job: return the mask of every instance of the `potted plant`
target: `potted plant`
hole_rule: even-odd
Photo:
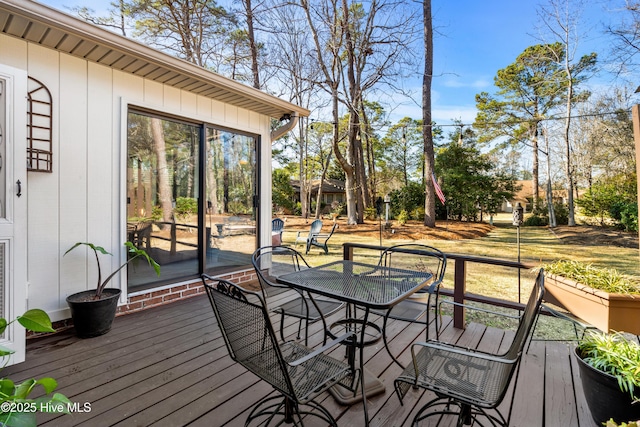
[[[13,426],[32,427],[37,425],[36,412],[46,412],[69,413],[68,407],[72,404],[67,397],[59,393],[54,393],[58,383],[52,378],[47,377],[39,379],[28,379],[18,384],[8,378],[0,378],[0,426]],[[15,319],[26,329],[35,332],[54,332],[49,316],[43,311],[39,309],[31,309]],[[40,385],[45,393],[34,400],[28,396]],[[10,349],[0,346],[0,358],[4,359],[14,352]],[[0,318],[0,335],[4,333],[10,323],[4,318]]]
[[[608,334],[589,330],[574,351],[578,364],[585,397],[593,418],[599,426],[610,420],[620,423],[640,419],[640,346],[637,342],[627,339],[619,332]]]
[[[95,290],[82,291],[68,296],[66,300],[70,308],[75,330],[78,337],[85,338],[93,337],[105,334],[110,330],[116,311],[121,290],[116,288],[106,288],[106,286],[117,273],[132,261],[141,257],[145,259],[154,269],[158,277],[160,273],[160,266],[143,249],[139,249],[127,240],[125,244],[128,254],[128,260],[114,271],[103,281],[99,254],[112,255],[102,247],[84,242],[78,242],[65,252],[64,256],[79,246],[87,246],[93,251],[97,262],[98,274],[97,286]]]
[[[576,316],[605,332],[613,331],[624,331],[640,336],[640,283],[637,279],[626,276],[613,269],[600,268],[592,265],[575,261],[558,261],[541,266],[545,271],[545,301],[564,307]]]

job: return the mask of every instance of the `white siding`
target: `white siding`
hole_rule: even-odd
[[[28,308],[44,308],[55,321],[69,317],[65,298],[69,294],[93,287],[96,280],[95,260],[79,250],[63,258],[64,252],[76,241],[88,241],[101,245],[114,254],[112,259],[103,258],[103,277],[111,271],[125,255],[121,248],[125,234],[123,179],[122,165],[126,151],[126,141],[122,141],[127,118],[122,116],[124,102],[259,135],[263,152],[260,157],[263,175],[258,181],[264,202],[259,216],[265,225],[271,220],[270,197],[270,146],[268,117],[134,76],[0,34],[0,62],[26,70],[28,75],[43,82],[51,92],[53,100],[53,173],[28,173],[28,271],[29,277]],[[261,242],[271,241],[268,227],[262,227]],[[117,279],[112,285],[119,286]]]

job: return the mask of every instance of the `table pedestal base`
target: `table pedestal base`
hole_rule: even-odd
[[[361,383],[358,379],[357,386],[357,391],[354,397],[353,392],[341,386],[337,385],[334,386],[329,389],[329,393],[333,396],[336,401],[343,405],[351,405],[361,401],[362,399],[362,393],[360,393],[360,387]],[[384,392],[385,391],[385,387],[381,380],[375,376],[365,368],[363,371],[365,382],[365,393],[366,397],[371,397]]]

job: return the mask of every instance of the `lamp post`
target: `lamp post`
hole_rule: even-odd
[[[391,200],[389,194],[386,194],[384,198],[385,210],[385,228],[388,228],[389,224],[389,218],[390,206]]]
[[[521,259],[520,250],[520,227],[523,222],[523,212],[524,210],[520,203],[518,202],[515,209],[513,211],[513,223],[517,228],[517,258],[519,264]],[[520,268],[518,268],[518,302],[521,303],[521,279]]]

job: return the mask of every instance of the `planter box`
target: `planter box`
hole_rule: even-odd
[[[563,307],[576,316],[606,333],[611,330],[628,332],[640,336],[640,295],[611,294],[597,290],[560,276],[545,274],[545,301]]]

